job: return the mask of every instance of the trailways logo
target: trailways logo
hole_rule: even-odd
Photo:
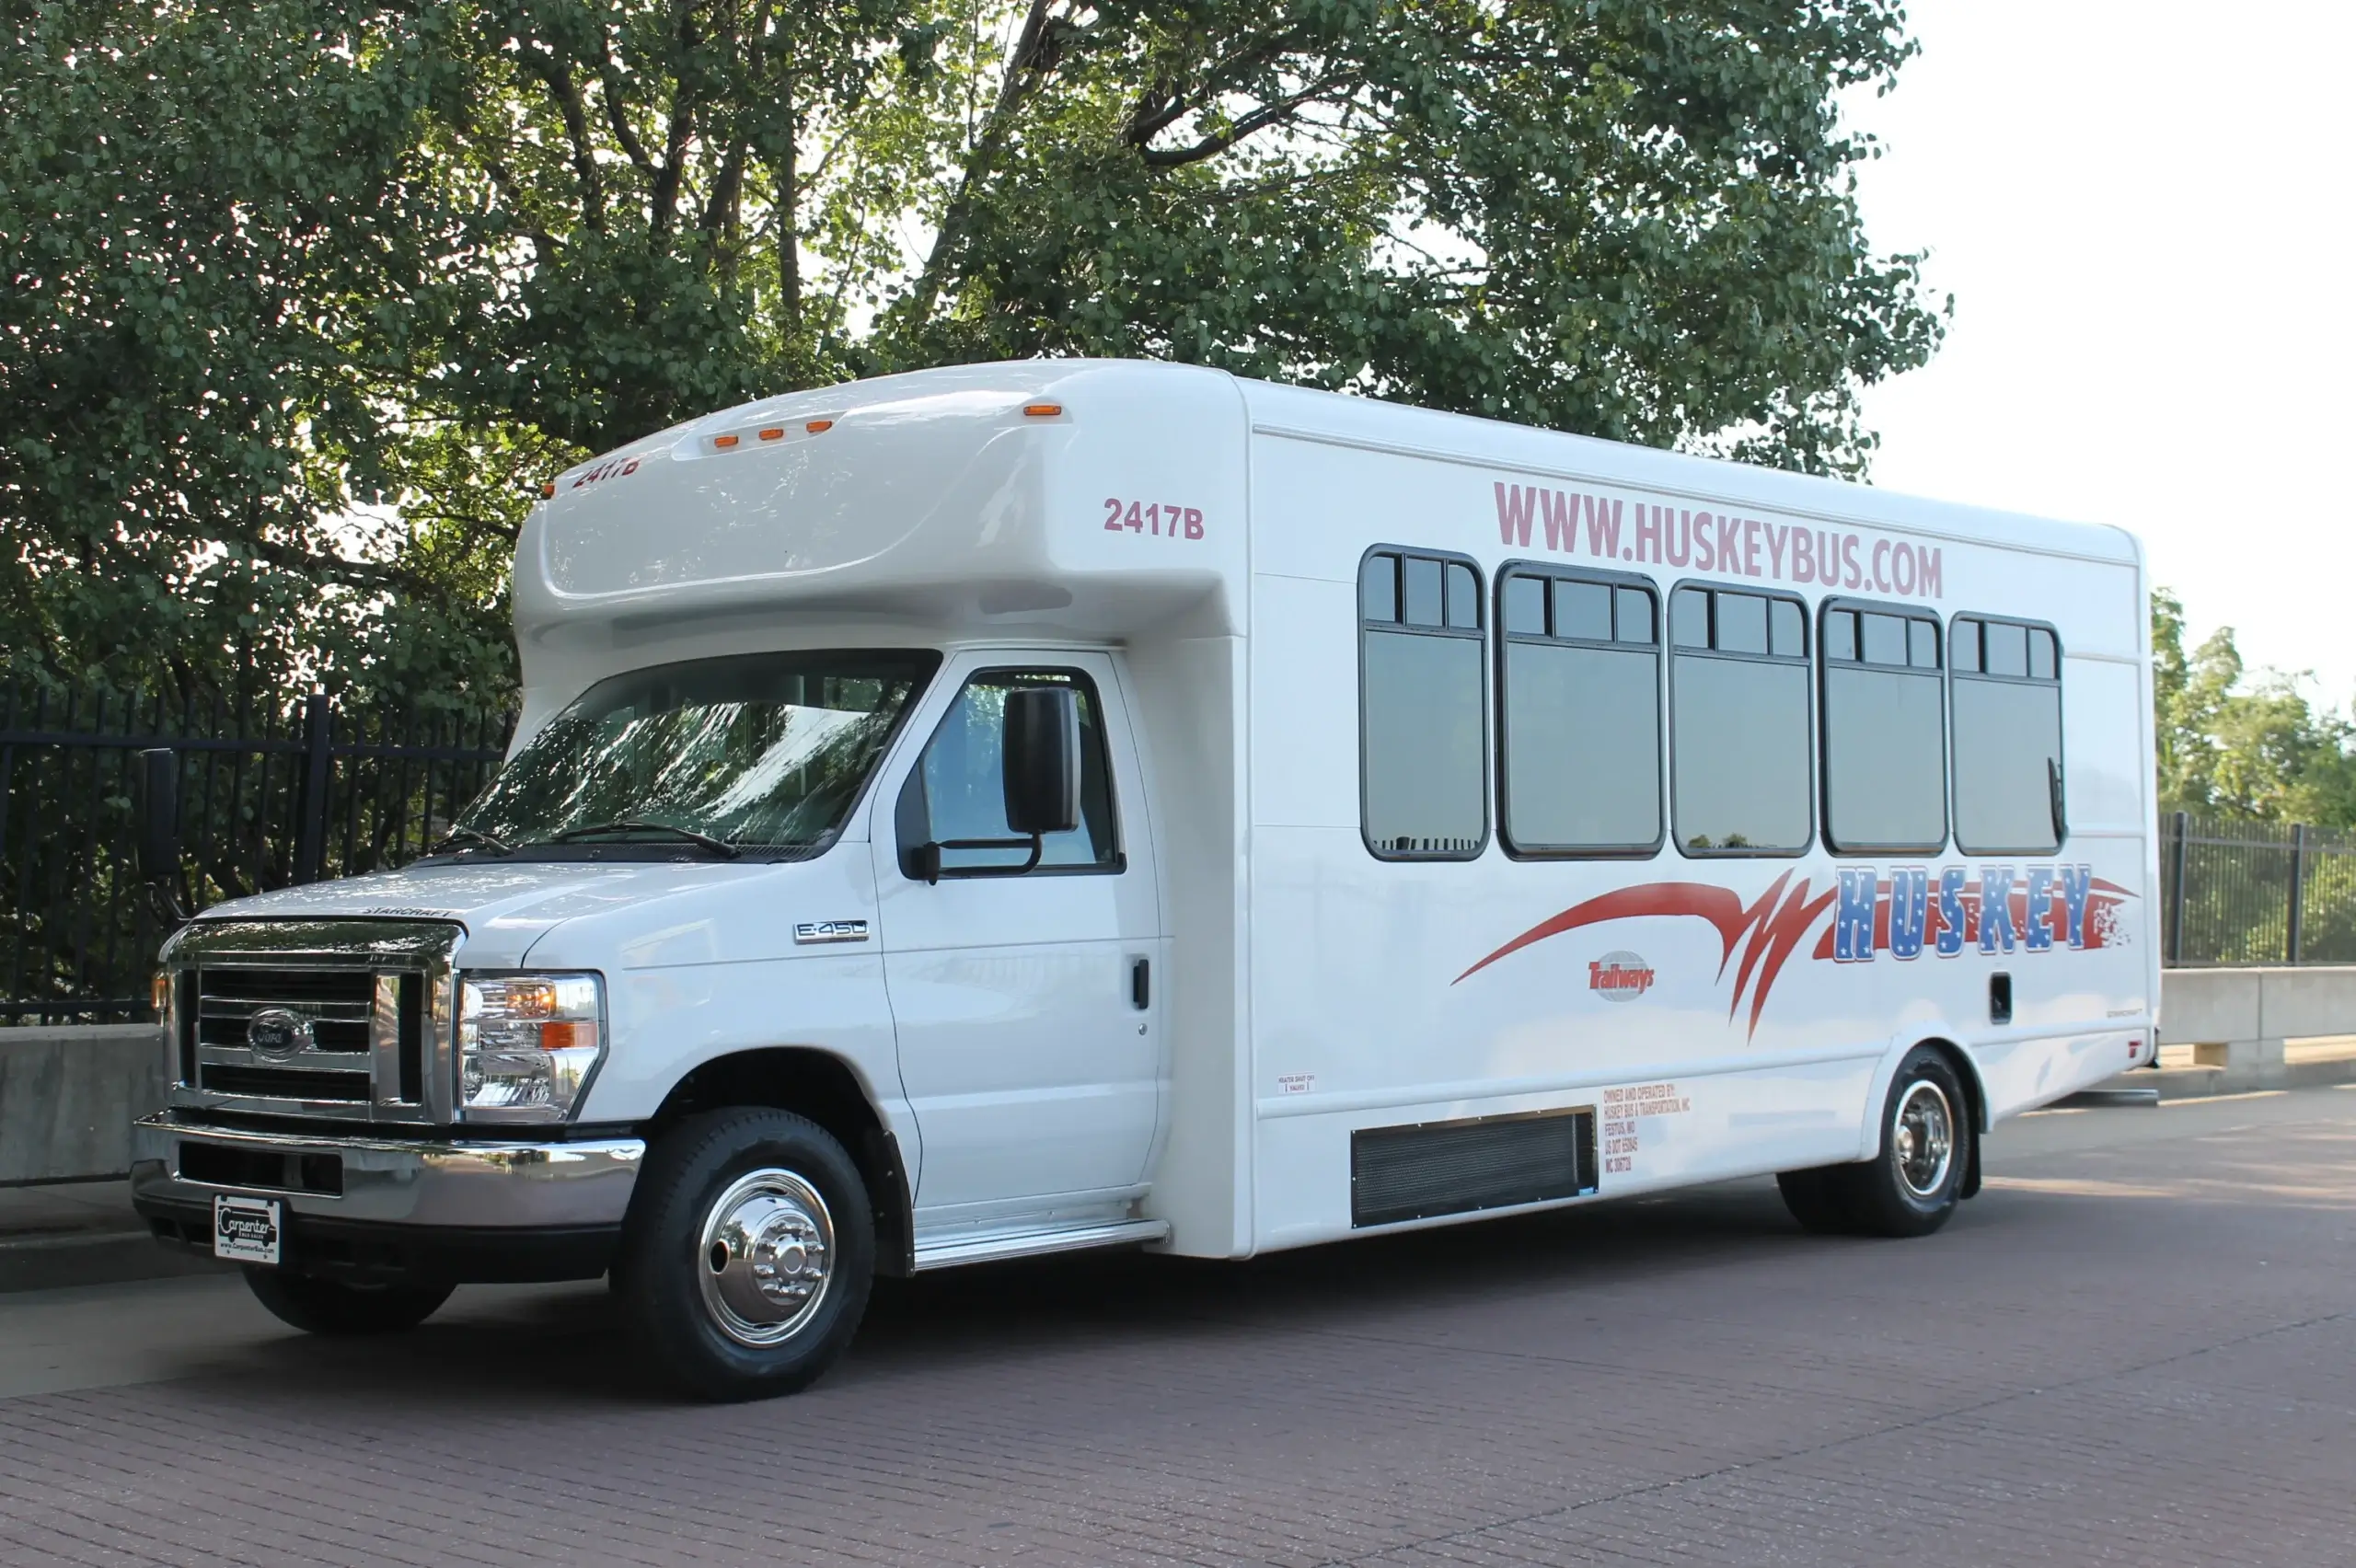
[[[1689,915],[1709,922],[1722,938],[1721,981],[1731,965],[1736,972],[1728,1020],[1750,998],[1747,1033],[1755,1034],[1768,994],[1787,961],[1831,911],[1811,956],[1839,963],[1867,963],[1882,951],[1903,962],[1929,952],[1949,959],[1973,948],[1985,954],[2102,949],[2128,940],[2118,909],[2132,894],[2079,865],[1981,866],[1975,883],[1965,867],[1900,867],[1881,877],[1871,868],[1842,868],[1833,888],[1811,894],[1811,881],[1784,872],[1749,905],[1728,888],[1693,882],[1654,882],[1623,887],[1582,902],[1531,928],[1463,971],[1454,984],[1532,944],[1577,928],[1627,919]],[[1633,1000],[1653,984],[1653,970],[1633,953],[1616,951],[1589,965],[1589,987],[1614,1000]]]

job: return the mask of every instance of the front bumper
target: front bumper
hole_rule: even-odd
[[[213,1196],[225,1192],[277,1198],[284,1205],[285,1265],[299,1272],[429,1276],[458,1282],[593,1277],[607,1269],[646,1146],[638,1138],[575,1142],[446,1141],[224,1128],[167,1110],[133,1124],[131,1171],[133,1205],[161,1239],[211,1250]]]

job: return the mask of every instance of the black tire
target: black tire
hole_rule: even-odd
[[[1877,1154],[1870,1160],[1782,1173],[1777,1180],[1788,1209],[1811,1232],[1904,1238],[1931,1234],[1953,1216],[1977,1157],[1977,1132],[1962,1086],[1944,1055],[1930,1046],[1911,1050],[1895,1074],[1880,1116]]]
[[[875,1251],[872,1203],[855,1164],[835,1137],[804,1117],[769,1109],[740,1108],[704,1113],[683,1121],[649,1148],[626,1216],[612,1283],[626,1319],[652,1359],[682,1389],[707,1400],[742,1400],[794,1393],[818,1378],[848,1346],[862,1318],[872,1287]]]
[[[1789,1212],[1806,1231],[1821,1235],[1855,1234],[1859,1228],[1856,1218],[1848,1207],[1837,1178],[1842,1168],[1835,1167],[1782,1172],[1777,1178],[1780,1193]]]
[[[357,1336],[402,1332],[415,1328],[442,1306],[453,1293],[453,1286],[363,1286],[287,1273],[276,1268],[248,1266],[243,1270],[248,1285],[260,1302],[279,1320],[302,1332],[325,1336]]]
[[[1923,1236],[1939,1229],[1953,1215],[1959,1200],[1976,1136],[1961,1083],[1942,1053],[1923,1045],[1909,1053],[1895,1074],[1881,1113],[1879,1148],[1875,1159],[1838,1170],[1844,1170],[1843,1195],[1863,1233],[1895,1238]],[[1910,1130],[1907,1120],[1911,1110],[1925,1113]],[[1926,1124],[1934,1120],[1944,1124],[1943,1147],[1939,1130]]]

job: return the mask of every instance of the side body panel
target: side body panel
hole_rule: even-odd
[[[1257,1245],[1285,1247],[1350,1233],[1350,1134],[1362,1128],[1594,1105],[1604,1195],[1859,1158],[1877,1148],[1881,1097],[1904,1050],[1931,1038],[1966,1050],[1997,1118],[2046,1102],[2126,1066],[2150,1045],[2156,920],[2151,894],[2143,588],[2136,562],[1879,520],[1873,492],[1846,491],[1853,512],[1831,516],[1736,488],[1743,471],[1717,469],[1729,492],[1697,496],[1646,467],[1683,461],[1643,453],[1570,475],[1480,455],[1385,450],[1377,443],[1287,434],[1265,409],[1253,454],[1256,539],[1252,628],[1252,1019]],[[1446,861],[1380,861],[1360,838],[1357,569],[1376,544],[1461,553],[1480,562],[1493,639],[1496,570],[1513,559],[1644,573],[1666,595],[1685,581],[1797,590],[1814,610],[1829,596],[1866,599],[2050,622],[2061,636],[2071,832],[2058,856],[1831,856],[1819,832],[1800,857],[1690,857],[1674,844],[1635,859],[1512,859],[1497,839],[1495,748],[1489,771],[1491,837],[1477,859]],[[1890,940],[1891,907],[1915,889],[1964,917],[1943,951],[1935,910],[1915,957]],[[1831,539],[1832,582],[1796,571],[1789,540],[1802,528]],[[1699,569],[1699,513],[1734,542],[1724,571]],[[1843,886],[1869,937],[1835,954]],[[1991,1022],[1990,979],[2012,977],[2013,1021]],[[1976,908],[1982,889],[2012,908],[1981,940]],[[1548,507],[1576,520],[1549,536]],[[1592,534],[1587,496],[1606,503]],[[1605,982],[1640,968],[1642,986]]]

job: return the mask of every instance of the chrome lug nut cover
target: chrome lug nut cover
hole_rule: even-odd
[[[790,1337],[814,1315],[830,1287],[834,1234],[830,1212],[814,1186],[797,1173],[779,1168],[750,1172],[730,1184],[710,1206],[702,1231],[698,1271],[703,1301],[715,1325],[733,1341],[756,1347],[775,1344]]]
[[[1914,1198],[1930,1199],[1943,1190],[1952,1161],[1954,1147],[1954,1124],[1948,1099],[1937,1084],[1924,1078],[1911,1085],[1901,1099],[1890,1128],[1890,1139],[1900,1177]]]

